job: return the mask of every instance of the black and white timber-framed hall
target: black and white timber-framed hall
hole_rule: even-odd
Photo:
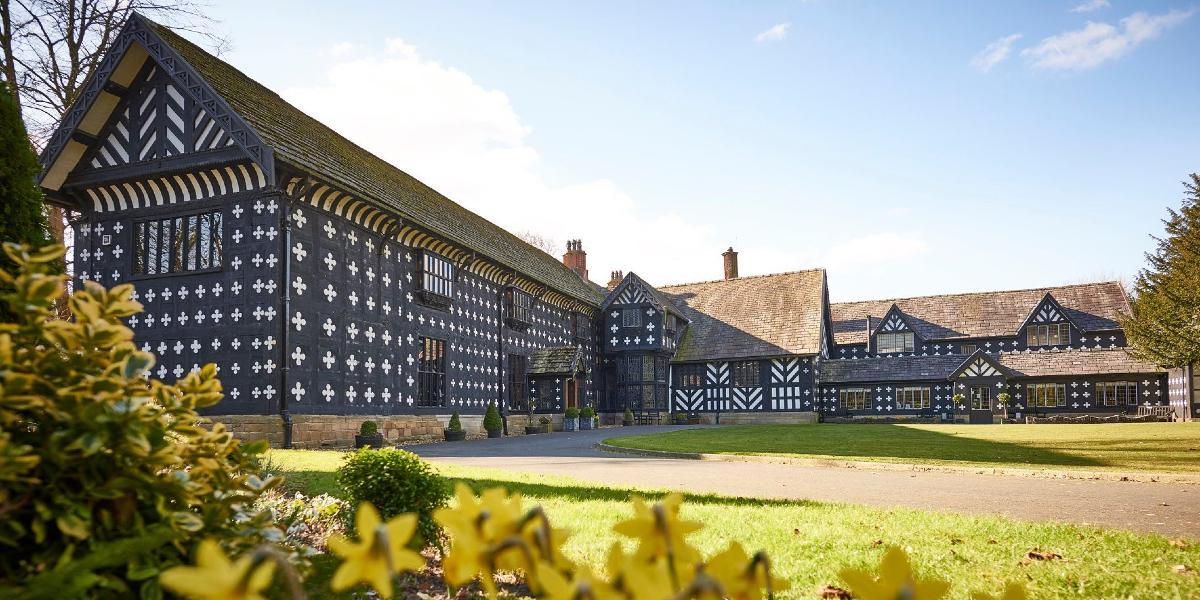
[[[679,411],[728,422],[907,417],[989,423],[1017,415],[1136,413],[1148,407],[1171,407],[1180,419],[1200,416],[1192,372],[1143,363],[1128,354],[1118,320],[1129,300],[1117,282],[830,304],[824,269],[738,278],[736,251],[725,251],[719,280],[654,288],[635,274],[615,273],[606,287],[589,281],[582,242],[572,240],[562,261],[536,249],[340,136],[243,74],[162,26],[135,14],[129,21],[44,150],[40,186],[51,200],[74,210],[76,276],[110,285],[133,282],[146,312],[128,320],[140,346],[159,356],[154,374],[169,381],[209,361],[217,364],[227,393],[217,412],[231,422],[257,416],[290,436],[294,421],[360,423],[369,414],[388,426],[444,419],[457,410],[471,423],[494,401],[510,420],[587,405],[613,420],[628,408],[644,419]]]

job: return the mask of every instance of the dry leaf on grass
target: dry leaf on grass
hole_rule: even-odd
[[[853,597],[850,591],[833,585],[825,585],[820,592],[820,598],[824,599],[841,600],[849,600]]]
[[[1019,564],[1023,566],[1028,564],[1033,561],[1045,561],[1058,560],[1063,558],[1062,555],[1054,552],[1043,551],[1035,547],[1026,554],[1026,556]]]
[[[1174,572],[1181,575],[1196,575],[1197,571],[1189,566],[1184,564],[1174,565],[1173,570]]]
[[[1189,546],[1188,542],[1182,539],[1173,539],[1169,541],[1170,545],[1178,549],[1187,549]]]

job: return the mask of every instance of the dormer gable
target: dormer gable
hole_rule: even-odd
[[[1000,377],[1005,376],[1005,371],[996,358],[980,350],[978,350],[964,360],[950,375],[950,380],[979,378]]]
[[[915,332],[915,330],[908,321],[908,318],[898,306],[894,302],[872,333],[873,334],[888,332]]]
[[[1070,346],[1072,339],[1082,334],[1083,330],[1072,320],[1067,312],[1051,293],[1047,292],[1033,308],[1016,333],[1019,339],[1023,341],[1027,347],[1054,346]]]
[[[871,332],[871,350],[878,354],[902,354],[915,353],[919,347],[920,339],[908,318],[898,306],[894,303]]]

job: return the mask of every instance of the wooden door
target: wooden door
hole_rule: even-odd
[[[969,422],[973,424],[989,424],[993,423],[993,419],[991,387],[987,386],[972,386],[970,389],[969,400]]]
[[[578,408],[578,377],[572,377],[567,379],[564,385],[564,409],[569,408]]]

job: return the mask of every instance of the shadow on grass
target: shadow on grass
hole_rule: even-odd
[[[969,425],[945,427],[961,433],[944,432],[895,424],[822,424],[814,425],[749,426],[703,430],[678,431],[647,436],[636,440],[616,439],[615,444],[644,449],[688,452],[814,455],[869,459],[889,459],[901,461],[958,461],[971,463],[1026,464],[1064,466],[1109,466],[1108,462],[1092,457],[1067,453],[1032,445],[967,437]]]

